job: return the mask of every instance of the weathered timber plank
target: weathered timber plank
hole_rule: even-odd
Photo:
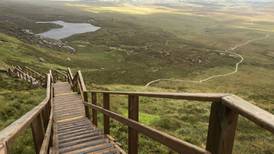
[[[134,95],[129,95],[128,98],[128,118],[137,121],[139,121],[139,97]],[[132,128],[130,127],[128,127],[128,152],[131,154],[138,154],[138,132]]]
[[[234,138],[236,130],[237,124],[238,114],[234,111],[224,105],[220,102],[213,102],[211,106],[211,110],[209,122],[208,132],[206,149],[212,153],[213,154],[231,154],[233,149]]]
[[[274,115],[252,104],[248,102],[237,96],[233,95],[231,96],[229,96],[223,97],[222,101],[224,105],[225,105],[241,115],[252,121],[263,128],[273,133],[274,135]]]
[[[110,134],[110,120],[109,116],[108,116],[104,114],[104,134]],[[104,109],[109,110],[110,108],[110,98],[109,94],[103,94],[103,105]]]
[[[134,95],[146,97],[166,98],[175,99],[180,99],[198,101],[206,101],[210,102],[215,101],[221,101],[221,98],[225,96],[227,96],[230,94],[214,93],[171,93],[147,92],[130,92],[112,91],[88,91],[90,92],[107,94],[118,95]]]
[[[85,103],[90,106],[94,109],[101,112],[118,121],[126,125],[147,136],[163,144],[180,153],[195,154],[209,154],[209,152],[197,146],[178,139],[165,133],[159,131],[155,129],[149,127],[130,119],[128,119],[118,114],[111,111],[105,109],[99,106],[92,104],[91,104]]]
[[[97,111],[94,109],[92,109],[92,122],[96,127],[98,125],[97,118]],[[92,104],[97,105],[97,94],[95,93],[91,93],[92,95]]]
[[[37,154],[39,153],[44,139],[45,131],[42,120],[40,114],[38,117],[33,120],[31,126],[32,130],[32,134],[34,142],[35,148]]]

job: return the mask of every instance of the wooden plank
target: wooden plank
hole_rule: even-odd
[[[137,121],[139,121],[139,96],[129,95],[128,100],[128,118]],[[131,154],[138,154],[138,132],[132,128],[130,127],[128,127],[128,152]]]
[[[41,148],[39,153],[42,154],[48,154],[49,150],[49,147],[52,145],[50,144],[51,142],[53,131],[53,111],[51,108],[50,116],[46,131],[43,142],[42,143]]]
[[[121,154],[128,154],[120,147],[121,145],[121,144],[117,142],[116,141],[112,136],[108,135],[106,135],[107,137],[114,146],[119,152]]]
[[[68,76],[68,81],[72,87],[72,84],[73,76],[70,68],[67,68]]]
[[[78,71],[80,83],[83,91],[87,91],[84,80],[83,79],[81,71]]]
[[[36,78],[40,78],[44,79],[46,77],[43,76],[38,72],[26,66],[24,68],[32,75],[30,76],[34,76]]]
[[[52,144],[53,142],[52,153],[55,154],[59,154],[59,149],[58,151],[59,144],[58,139],[59,141],[57,133],[58,132],[57,128],[58,129],[57,127],[59,127],[55,124],[53,124],[53,139]],[[55,123],[55,116],[53,119]]]
[[[148,97],[163,98],[176,99],[180,99],[198,101],[206,101],[210,102],[217,101],[221,101],[222,97],[227,96],[230,94],[214,93],[169,93],[151,92],[130,92],[112,91],[90,91],[88,92],[103,93],[117,95],[132,95]]]
[[[225,105],[241,115],[252,121],[263,128],[273,133],[274,135],[274,115],[252,104],[235,95],[233,95],[229,96],[223,97],[222,101],[224,105]]]
[[[78,78],[79,74],[77,72],[73,78],[72,83],[72,88],[75,93],[77,90],[77,86]]]
[[[64,73],[58,70],[54,69],[52,71],[54,75],[54,78],[55,76],[57,80],[66,81],[67,79],[67,75]]]
[[[42,110],[39,115],[38,117],[39,117],[42,129],[42,132],[39,132],[45,134],[46,129],[44,121],[45,121],[45,120],[42,113],[43,113],[43,110]],[[46,107],[46,106],[45,105],[45,107]]]
[[[110,123],[109,125],[110,120],[109,116],[108,116],[104,114],[104,134],[110,134]],[[103,105],[104,109],[108,110],[110,109],[110,105],[109,103],[110,99],[110,95],[108,94],[103,94]]]
[[[0,141],[4,141],[8,143],[9,144],[14,141],[15,138],[22,132],[31,124],[33,120],[38,118],[38,116],[41,112],[46,106],[50,99],[50,84],[51,86],[50,74],[48,74],[47,77],[47,94],[45,99],[38,105],[24,115],[20,118],[4,129],[0,132]]]
[[[224,105],[220,102],[213,102],[211,106],[211,111],[210,115],[208,132],[206,149],[212,153],[213,154],[231,154],[233,149],[234,138],[236,130],[237,124],[238,114],[234,111]]]
[[[92,122],[96,127],[98,125],[97,118],[97,111],[94,109],[92,109]],[[92,96],[92,104],[97,105],[97,94],[93,92],[92,94],[91,92]]]
[[[45,132],[43,127],[43,123],[40,114],[38,117],[33,120],[31,126],[32,130],[32,134],[34,142],[35,148],[37,154],[39,153],[44,139],[44,136]]]
[[[0,141],[0,154],[8,154],[8,152],[7,147],[5,142],[3,142],[1,143]]]
[[[147,136],[163,144],[176,151],[180,153],[193,154],[208,154],[211,153],[201,148],[181,140],[167,134],[159,131],[155,129],[149,127],[130,119],[128,119],[118,114],[111,111],[105,109],[99,106],[93,104],[85,103],[90,106],[94,109],[105,114],[114,119],[120,122],[125,125],[126,125]]]
[[[86,117],[89,119],[90,119],[90,114],[89,107],[88,106],[84,106],[85,110]],[[84,94],[84,102],[88,102],[88,94],[85,90],[83,96]]]

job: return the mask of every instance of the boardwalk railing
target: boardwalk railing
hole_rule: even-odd
[[[84,82],[81,71],[78,71],[74,77],[73,76],[71,71],[69,67],[67,73],[68,78],[68,82],[69,82],[73,90],[73,91],[77,91],[81,96],[84,101],[84,102],[88,102],[88,95],[85,83]],[[85,108],[85,112],[87,117],[90,118],[90,114],[89,109],[86,105]]]
[[[47,90],[46,88],[47,93],[46,98],[37,106],[17,120],[0,132],[0,154],[5,154],[10,153],[11,148],[14,141],[18,135],[22,134],[27,128],[31,127],[32,131],[32,134],[34,141],[36,153],[48,153],[51,142],[52,134],[52,126],[53,114],[52,110],[53,88],[53,80],[51,72],[47,74],[46,80]],[[18,68],[14,69],[16,74],[23,79],[28,80],[28,78],[23,71]]]
[[[97,91],[96,90],[88,91],[85,85],[81,72],[79,70],[74,77],[71,71],[69,68],[66,74],[58,71],[54,73],[50,72],[46,75],[47,96],[40,104],[0,132],[0,154],[6,154],[11,150],[12,144],[18,135],[22,133],[31,125],[32,135],[34,140],[36,153],[49,153],[55,141],[53,137],[53,119],[52,104],[54,95],[53,84],[55,80],[67,80],[70,84],[73,90],[81,94],[85,106],[86,116],[91,119],[93,124],[97,126],[98,121],[97,112],[103,113],[104,134],[110,135],[110,118],[111,118],[127,126],[128,128],[128,153],[133,154],[138,154],[138,134],[143,134],[165,145],[171,149],[179,153],[194,154],[206,153],[219,154],[231,154],[233,149],[234,138],[237,126],[237,123],[239,115],[244,117],[274,134],[274,115],[234,95],[227,94],[189,93],[162,93],[140,92]],[[209,121],[206,148],[202,148],[147,126],[139,122],[139,101],[140,97],[146,97],[170,99],[182,100],[201,101],[205,103],[211,103],[211,107]],[[127,118],[110,110],[111,96],[127,96],[128,100],[128,116]],[[13,67],[10,71],[14,74],[22,79],[29,81],[32,77],[30,73],[26,75],[23,68],[19,67]],[[103,95],[102,102],[103,106],[98,106],[98,94]],[[88,95],[91,94],[91,100],[88,100]],[[91,107],[92,112],[88,111]]]
[[[193,93],[161,93],[139,92],[128,92],[106,91],[87,91],[80,71],[73,77],[70,69],[68,69],[68,77],[73,89],[81,93],[85,101],[84,103],[86,107],[87,115],[89,117],[89,106],[92,110],[92,123],[97,126],[97,112],[101,112],[104,116],[103,121],[105,134],[110,134],[110,118],[111,118],[127,126],[128,126],[128,153],[133,154],[138,154],[138,134],[141,133],[163,144],[179,153],[194,154],[204,153],[221,154],[230,154],[232,153],[235,134],[237,126],[238,116],[240,115],[251,121],[274,134],[274,115],[234,95],[226,94]],[[139,123],[139,97],[147,97],[171,99],[183,100],[200,101],[207,103],[212,102],[209,121],[206,149],[197,146],[181,140],[152,128]],[[118,95],[123,95],[128,97],[128,119],[110,110],[110,96],[116,96]],[[103,97],[102,103],[103,107],[97,105],[97,95],[102,93]],[[87,96],[91,92],[92,99],[89,101]]]
[[[52,69],[52,73],[54,81],[59,81],[57,80],[62,81],[67,81],[68,79],[68,78],[67,74],[63,72],[56,69]]]
[[[15,66],[11,66],[7,71],[11,76],[15,76],[28,82],[32,85],[36,85],[39,84],[41,86],[45,87],[46,85],[46,80],[47,74],[43,75],[42,75],[34,70],[30,68],[25,66],[26,67]]]
[[[46,87],[46,82],[47,74],[41,74],[38,72],[34,70],[33,69],[26,66],[22,67],[21,67],[23,71],[27,74],[31,76],[37,80],[41,86]]]

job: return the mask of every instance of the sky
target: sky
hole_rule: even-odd
[[[240,2],[274,2],[274,0],[50,0],[53,1],[101,1],[108,2],[106,1],[113,2],[131,2],[148,3],[172,3],[189,2],[218,2],[216,3],[221,2],[229,2],[227,3],[231,2],[235,3]]]

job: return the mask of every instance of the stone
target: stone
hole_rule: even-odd
[[[45,62],[45,59],[41,57],[39,57],[39,61],[41,62]]]
[[[62,48],[67,50],[72,53],[75,53],[76,51],[77,50],[70,46],[63,46]]]

